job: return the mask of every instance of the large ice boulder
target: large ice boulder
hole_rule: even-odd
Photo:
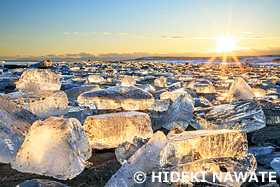
[[[135,175],[141,173],[144,177],[153,171],[158,175],[158,172],[167,172],[167,177],[162,181],[166,183],[170,182],[170,172],[176,172],[180,175],[176,185],[187,183],[183,180],[189,180],[188,174],[182,175],[185,172],[192,172],[195,174],[199,172],[198,177],[201,181],[203,178],[199,175],[205,172],[205,177],[204,181],[213,185],[213,173],[219,174],[220,172],[224,174],[227,170],[232,177],[234,177],[234,172],[240,173],[241,171],[245,178],[244,183],[249,175],[257,169],[256,160],[253,155],[247,154],[247,139],[244,131],[228,130],[206,130],[190,131],[186,132],[179,128],[179,132],[175,131],[166,137],[161,131],[156,132],[146,144],[135,152],[110,179],[106,185],[107,187],[120,186],[132,186],[135,182]],[[225,182],[221,182],[221,185],[226,186],[239,186],[243,183],[228,180]],[[187,176],[184,178],[179,178],[182,176]],[[145,186],[146,182],[142,185]],[[156,177],[156,182],[158,178]]]
[[[186,93],[184,95],[180,95],[171,106],[166,113],[162,119],[162,127],[164,127],[166,129],[170,130],[175,127],[181,127],[182,129],[186,129],[190,123],[192,119],[193,115],[194,107],[194,102],[192,97]]]
[[[39,121],[34,122],[22,144],[12,163],[12,168],[21,172],[38,174],[52,177],[63,180],[72,179],[83,171],[85,166],[85,161],[91,157],[91,148],[83,128],[78,120],[74,118],[66,119],[62,117],[51,117],[43,121]]]
[[[88,82],[97,84],[98,83],[103,83],[105,81],[104,78],[98,75],[89,75],[87,78]]]
[[[21,92],[25,93],[32,92],[51,91],[60,90],[61,84],[59,80],[61,76],[58,74],[53,73],[53,72],[48,69],[32,69],[24,71],[16,85],[16,88]]]
[[[7,98],[1,95],[0,96],[0,151],[0,162],[3,163],[11,163],[13,156],[14,156],[21,145],[27,133],[33,122],[34,122],[38,119],[35,115],[28,111],[16,106],[16,104],[12,102]]]
[[[81,105],[95,105],[98,109],[102,110],[115,109],[121,108],[125,110],[145,110],[149,108],[154,102],[154,98],[153,98],[152,94],[149,93],[139,88],[133,86],[127,87],[122,86],[120,87],[114,87],[91,92],[87,92],[82,94],[78,97],[78,103]]]
[[[20,100],[21,105],[26,109],[37,115],[39,117],[43,119],[47,118],[51,116],[58,116],[65,115],[68,111],[68,99],[66,93],[62,91],[58,90],[59,91],[48,91],[42,92],[30,93],[22,94],[19,100]]]
[[[249,85],[246,82],[243,78],[239,77],[237,77],[232,84],[230,88],[227,96],[227,100],[231,101],[232,100],[250,100],[254,98],[255,96],[253,91]]]
[[[76,98],[83,93],[93,91],[99,90],[100,89],[98,85],[83,85],[79,87],[76,87],[65,90],[65,94],[66,93],[68,98]]]
[[[266,126],[266,122],[264,113],[261,108],[259,102],[254,100],[250,100],[246,101],[241,101],[231,104],[220,105],[213,108],[208,111],[203,111],[195,116],[198,118],[199,125],[198,129],[206,129],[211,130],[222,129],[226,129],[243,130],[248,133],[248,132],[252,132],[260,129]]]
[[[153,135],[153,132],[150,118],[147,114],[140,112],[123,112],[119,113],[113,113],[97,115],[87,117],[85,121],[83,126],[87,135],[92,148],[98,149],[102,149],[115,148],[119,145],[127,141],[128,142],[132,143],[135,136],[140,137],[144,139],[149,138]]]
[[[244,131],[222,130],[198,130],[194,131],[185,131],[181,133],[175,133],[168,137],[168,142],[166,146],[161,153],[161,166],[175,165],[209,159],[213,158],[228,157],[233,157],[246,156],[248,149],[246,134]],[[225,149],[223,148],[228,147]]]
[[[239,182],[235,180],[217,181],[214,184],[220,186],[240,186],[252,172],[256,170],[257,165],[255,157],[247,153],[248,145],[245,131],[235,130],[198,130],[196,131],[191,131],[175,133],[169,136],[167,146],[161,151],[161,165],[170,172],[176,172],[180,176],[177,182],[180,184],[187,184],[186,181],[191,181],[190,175],[182,175],[183,172],[190,171],[195,174],[198,173],[197,178],[207,183],[213,184],[213,179],[214,174],[222,175],[224,180],[225,174],[234,179],[234,173],[241,173],[246,177]],[[206,172],[203,177],[202,172]]]

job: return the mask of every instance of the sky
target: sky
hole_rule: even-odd
[[[225,35],[234,36],[234,54],[239,55],[257,55],[280,54],[280,0],[274,0],[155,0],[54,0],[0,0],[0,60],[9,59],[82,59],[105,60],[115,60],[137,58],[145,56],[212,56],[219,43],[218,37]]]

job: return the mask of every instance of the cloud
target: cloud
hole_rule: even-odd
[[[242,53],[249,54],[257,54],[268,55],[275,54],[279,54],[280,57],[280,47],[267,47],[265,48],[250,48],[247,50],[243,50]]]
[[[15,38],[17,36],[13,35],[12,34],[11,38]]]
[[[89,34],[95,34],[98,32],[86,32],[82,33],[78,32],[74,32],[73,34],[76,35],[85,36]],[[72,33],[68,32],[61,32],[66,35],[71,35]]]
[[[198,40],[203,39],[209,40],[208,39],[212,40],[216,40],[220,38],[220,36],[215,36],[217,37],[188,37],[190,38],[186,37],[184,37],[182,38],[189,39],[200,39]],[[256,37],[250,37],[236,36],[232,36],[233,39],[262,39],[262,37],[254,36]]]
[[[243,49],[233,51],[234,54],[238,56],[250,56],[267,55],[279,55],[280,57],[280,47],[267,47],[265,48],[241,48]],[[209,55],[213,55],[215,54],[211,52],[209,53],[207,54]]]
[[[89,33],[87,32],[82,33],[76,32],[75,32],[72,34],[77,35],[86,35]],[[66,35],[70,35],[72,33],[69,32],[61,32]],[[98,32],[90,32],[90,34],[95,34]]]
[[[182,38],[187,39],[197,39],[202,37],[194,38],[190,37],[178,36],[173,36],[159,35],[150,35],[136,34],[131,34],[130,36],[138,37],[142,37],[155,38],[164,38],[179,39],[184,39]]]
[[[162,38],[167,36],[163,36],[149,35],[145,35],[137,34],[133,34],[130,36],[139,37],[146,37],[157,38],[161,38],[162,36]]]
[[[267,39],[269,38],[258,37],[260,36],[256,36],[254,37],[238,37],[241,39]]]
[[[86,35],[78,32],[74,32],[75,35]]]
[[[130,35],[127,33],[118,33],[118,35]]]
[[[219,38],[221,36],[203,37],[199,37],[201,36],[196,37],[180,36],[175,36],[157,35],[137,34],[131,34],[123,32],[122,33],[114,34],[116,35],[129,36],[134,37],[138,37],[155,38],[159,38],[176,39],[181,39],[198,40],[214,40]],[[251,36],[233,36],[233,38],[238,39],[271,39],[280,38],[278,37],[269,37]],[[77,35],[83,35],[85,36],[89,34],[95,34],[99,32],[85,32],[83,33],[75,32],[72,34]],[[113,35],[113,33],[111,32],[103,32],[104,35]],[[69,35],[72,33],[68,32],[63,32],[63,34]],[[253,34],[253,32],[243,32],[246,34]]]
[[[177,39],[182,39],[199,40],[215,40],[219,38],[219,36],[211,37],[194,37],[178,36],[174,36],[158,35],[152,35],[136,34],[132,34],[128,36],[139,37],[156,38],[160,38]],[[257,37],[259,36],[253,37],[247,37],[237,36],[233,36],[233,38],[238,39],[260,39],[263,37]]]
[[[185,38],[182,36],[173,36],[170,38],[180,39],[181,38]]]

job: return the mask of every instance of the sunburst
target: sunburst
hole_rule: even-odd
[[[228,35],[223,35],[216,38],[216,39],[218,43],[217,48],[214,50],[212,51],[220,53],[231,52],[237,50],[241,50],[242,48],[237,46],[236,43],[237,42],[234,36],[231,36],[227,34]]]
[[[240,47],[236,45],[237,41],[238,41],[238,37],[232,36],[228,34],[224,35],[222,35],[218,37],[215,37],[216,41],[217,41],[217,45],[215,49],[210,52],[214,53],[214,54],[207,62],[203,67],[204,68],[210,64],[218,57],[222,56],[222,61],[221,65],[222,73],[223,76],[226,72],[226,68],[228,65],[228,57],[231,57],[241,70],[243,73],[244,71],[244,69],[238,58],[235,54],[234,51],[236,51],[244,49],[244,47]]]

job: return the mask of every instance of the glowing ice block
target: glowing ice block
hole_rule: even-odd
[[[50,117],[43,121],[39,121],[34,122],[12,163],[12,168],[21,172],[38,174],[52,177],[63,180],[72,179],[84,170],[85,161],[91,157],[91,148],[83,128],[78,120],[74,118],[66,119],[59,117]]]
[[[135,136],[143,138],[143,139],[150,138],[153,134],[151,122],[149,115],[141,112],[122,112],[120,113],[112,113],[97,115],[89,116],[85,121],[83,126],[87,135],[92,148],[101,149],[114,148],[123,143],[127,141],[132,143]]]

